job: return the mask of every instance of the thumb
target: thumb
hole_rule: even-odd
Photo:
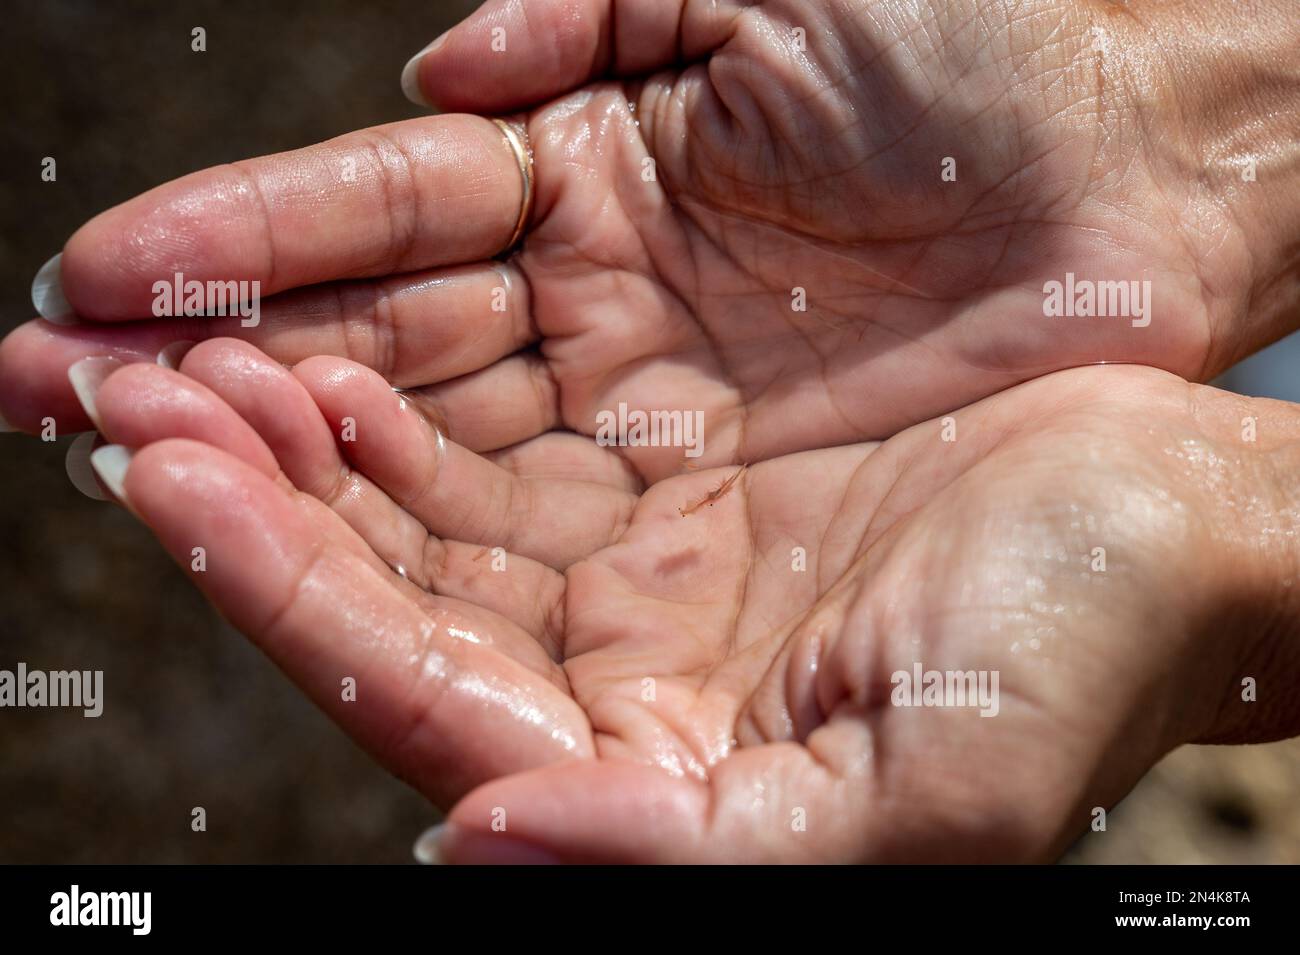
[[[605,75],[631,76],[705,56],[726,40],[745,3],[740,0],[719,0],[713,3],[665,3],[660,0],[492,0],[413,57],[402,72],[402,89],[413,102],[451,112],[501,113],[535,106]]]
[[[417,855],[455,864],[524,863],[719,863],[846,861],[862,852],[861,780],[849,786],[835,780],[800,747],[779,745],[738,751],[713,768],[708,782],[669,773],[660,767],[616,760],[583,760],[558,763],[504,777],[476,788],[453,808],[446,823],[417,844]]]
[[[657,768],[632,763],[585,760],[557,764],[548,772],[523,772],[480,786],[460,801],[435,833],[437,861],[456,864],[605,863],[664,862],[678,859],[700,843],[708,792],[702,784],[670,775]]]

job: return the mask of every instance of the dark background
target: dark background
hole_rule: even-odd
[[[419,796],[383,772],[305,701],[269,662],[215,615],[142,528],[122,510],[83,498],[67,481],[63,463],[70,435],[51,445],[12,434],[0,437],[0,668],[104,670],[105,711],[100,719],[85,719],[78,710],[0,710],[0,862],[408,862],[411,840],[438,816]],[[0,333],[32,318],[29,283],[39,267],[85,219],[155,185],[205,166],[306,145],[350,130],[422,114],[401,95],[398,78],[406,59],[474,7],[472,2],[249,0],[147,2],[4,0],[0,57],[4,179],[0,194]],[[1184,749],[1160,766],[1111,817],[1108,833],[1087,837],[1069,857],[1074,861],[1300,861],[1300,743],[1264,747]],[[1262,357],[1231,381],[1240,390],[1300,399],[1300,347]],[[207,29],[207,53],[191,52],[191,28]],[[208,832],[190,831],[191,809],[207,809]],[[39,179],[44,156],[57,159],[57,183]]]

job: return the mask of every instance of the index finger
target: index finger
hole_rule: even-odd
[[[102,213],[80,228],[66,244],[61,260],[46,265],[75,314],[90,320],[115,321],[152,317],[161,293],[154,284],[247,282],[239,291],[263,295],[334,279],[382,275],[481,260],[502,252],[514,231],[524,196],[524,184],[516,155],[499,127],[481,116],[453,115],[422,118],[359,131],[307,148],[207,169],[168,183]]]

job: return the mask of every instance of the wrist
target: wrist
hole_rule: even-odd
[[[1256,446],[1225,460],[1232,472],[1226,481],[1214,489],[1217,506],[1199,560],[1206,598],[1191,630],[1189,646],[1203,685],[1204,698],[1212,702],[1205,726],[1188,741],[1203,743],[1262,743],[1300,734],[1300,555],[1300,426],[1294,408],[1277,402],[1235,399],[1244,426],[1249,420]]]
[[[1211,343],[1204,374],[1211,377],[1255,350],[1300,327],[1300,23],[1292,0],[1226,4],[1208,0],[1174,0],[1125,5],[1125,76],[1143,135],[1147,163],[1158,186],[1182,205],[1176,210],[1186,233],[1204,244],[1202,283],[1205,294],[1220,306],[1211,310]]]

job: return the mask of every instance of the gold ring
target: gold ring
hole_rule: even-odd
[[[528,142],[526,129],[501,119],[491,120],[503,133],[517,161],[523,182],[523,194],[518,219],[510,238],[500,254],[505,255],[515,249],[522,239],[531,218],[534,194],[534,170],[532,150]]]

